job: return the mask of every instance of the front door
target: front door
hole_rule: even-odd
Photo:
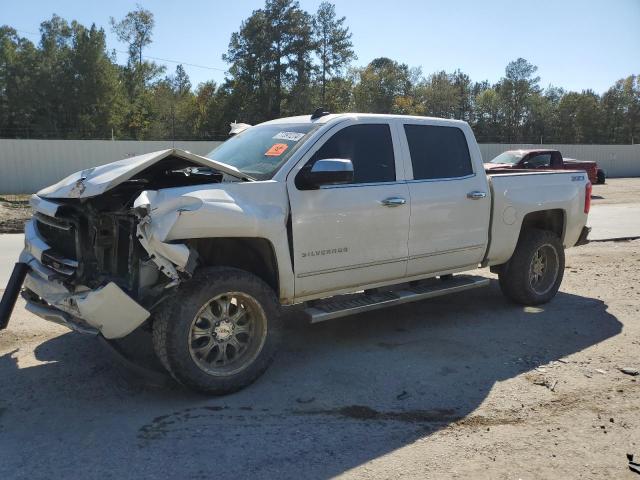
[[[289,176],[287,182],[292,214],[293,254],[295,278],[295,297],[300,299],[338,290],[402,278],[406,272],[410,205],[408,188],[404,180],[400,160],[398,136],[392,124],[382,121],[374,123],[354,123],[350,121],[338,125],[328,132],[306,156],[300,164],[308,166],[320,159],[338,158],[351,160],[354,167],[354,180],[352,184],[324,186],[314,190],[301,190],[295,185],[296,168]]]

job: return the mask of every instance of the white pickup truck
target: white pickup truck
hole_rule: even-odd
[[[219,395],[240,389],[259,377],[271,362],[281,336],[281,313],[285,306],[296,305],[314,322],[487,285],[488,278],[453,274],[488,266],[498,274],[503,293],[515,302],[531,306],[551,300],[563,278],[564,249],[586,241],[591,186],[584,171],[537,172],[513,170],[487,175],[471,128],[462,121],[396,115],[330,114],[318,111],[311,115],[279,119],[245,129],[204,157],[174,149],[150,153],[79,172],[31,197],[34,216],[25,229],[25,246],[5,293],[0,311],[0,326],[5,328],[19,292],[26,300],[26,309],[43,318],[114,341],[140,328],[151,331],[157,357],[176,380],[194,389]]]

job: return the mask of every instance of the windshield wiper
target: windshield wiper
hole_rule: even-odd
[[[233,170],[237,171],[240,175],[240,179],[246,181],[257,181],[257,179],[239,170],[238,168],[228,164],[224,162],[222,162],[213,158],[207,157],[210,160],[225,166]]]
[[[171,170],[167,173],[177,174],[181,174],[188,177],[193,175],[204,176],[213,176],[219,174],[218,171],[208,167],[186,167],[186,168]]]

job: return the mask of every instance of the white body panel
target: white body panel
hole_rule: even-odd
[[[407,185],[403,183],[392,183],[367,186],[340,187],[291,193],[292,206],[293,248],[296,274],[295,285],[296,297],[302,297],[344,288],[382,281],[400,279],[405,276],[407,264],[407,237],[409,225],[409,205],[391,208],[381,206],[379,201],[391,197],[409,197]]]
[[[411,216],[409,238],[409,259],[407,269],[407,276],[423,275],[451,269],[477,266],[484,256],[488,240],[488,225],[490,221],[490,198],[486,176],[484,172],[482,159],[469,126],[463,122],[454,122],[436,119],[412,119],[404,121],[400,120],[398,127],[401,134],[403,151],[411,202]],[[473,173],[464,177],[426,180],[414,180],[411,158],[403,127],[405,124],[456,127],[463,131],[468,144]],[[470,192],[479,192],[486,195],[484,198],[472,199],[467,196]],[[448,161],[443,157],[442,162]]]
[[[287,185],[291,208],[293,247],[295,270],[295,298],[304,298],[340,289],[358,287],[364,284],[401,279],[406,273],[408,251],[407,246],[410,210],[408,189],[404,176],[404,169],[400,143],[397,133],[388,119],[360,120],[349,119],[327,129],[315,144],[304,154],[288,176]],[[394,150],[396,178],[394,182],[328,186],[315,190],[299,190],[295,184],[295,176],[317,150],[338,131],[353,125],[366,123],[389,124]],[[381,202],[388,198],[397,198],[405,200],[407,204],[394,207],[384,206]]]
[[[560,171],[554,172],[509,173],[488,176],[493,200],[493,213],[491,227],[491,240],[485,262],[488,266],[501,264],[509,260],[516,246],[524,217],[529,213],[547,210],[561,210],[564,214],[565,222],[562,241],[566,248],[574,246],[587,220],[587,214],[584,213],[585,185],[588,181],[586,173],[582,171]]]
[[[150,238],[168,245],[175,246],[181,240],[204,238],[242,237],[267,239],[272,246],[278,262],[280,296],[283,302],[290,302],[294,295],[294,283],[287,238],[286,224],[288,213],[288,202],[285,184],[272,181],[246,182],[223,183],[166,189],[155,192],[149,204],[151,221],[149,230]]]

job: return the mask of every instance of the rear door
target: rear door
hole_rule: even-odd
[[[296,298],[303,298],[327,292],[402,278],[406,273],[410,206],[408,187],[405,183],[398,132],[393,127],[392,122],[381,119],[369,122],[348,120],[339,124],[324,135],[288,176],[287,183],[292,215],[293,255]],[[295,177],[303,166],[328,158],[350,159],[354,167],[354,183],[345,185],[327,185],[315,190],[301,190],[296,186]]]
[[[481,262],[488,242],[488,231],[490,220],[490,195],[486,176],[482,168],[482,161],[476,148],[473,152],[473,160],[468,145],[475,144],[472,133],[468,127],[464,129],[427,120],[402,121],[401,129],[403,133],[405,158],[411,204],[407,275],[411,276],[456,269],[476,265]]]

